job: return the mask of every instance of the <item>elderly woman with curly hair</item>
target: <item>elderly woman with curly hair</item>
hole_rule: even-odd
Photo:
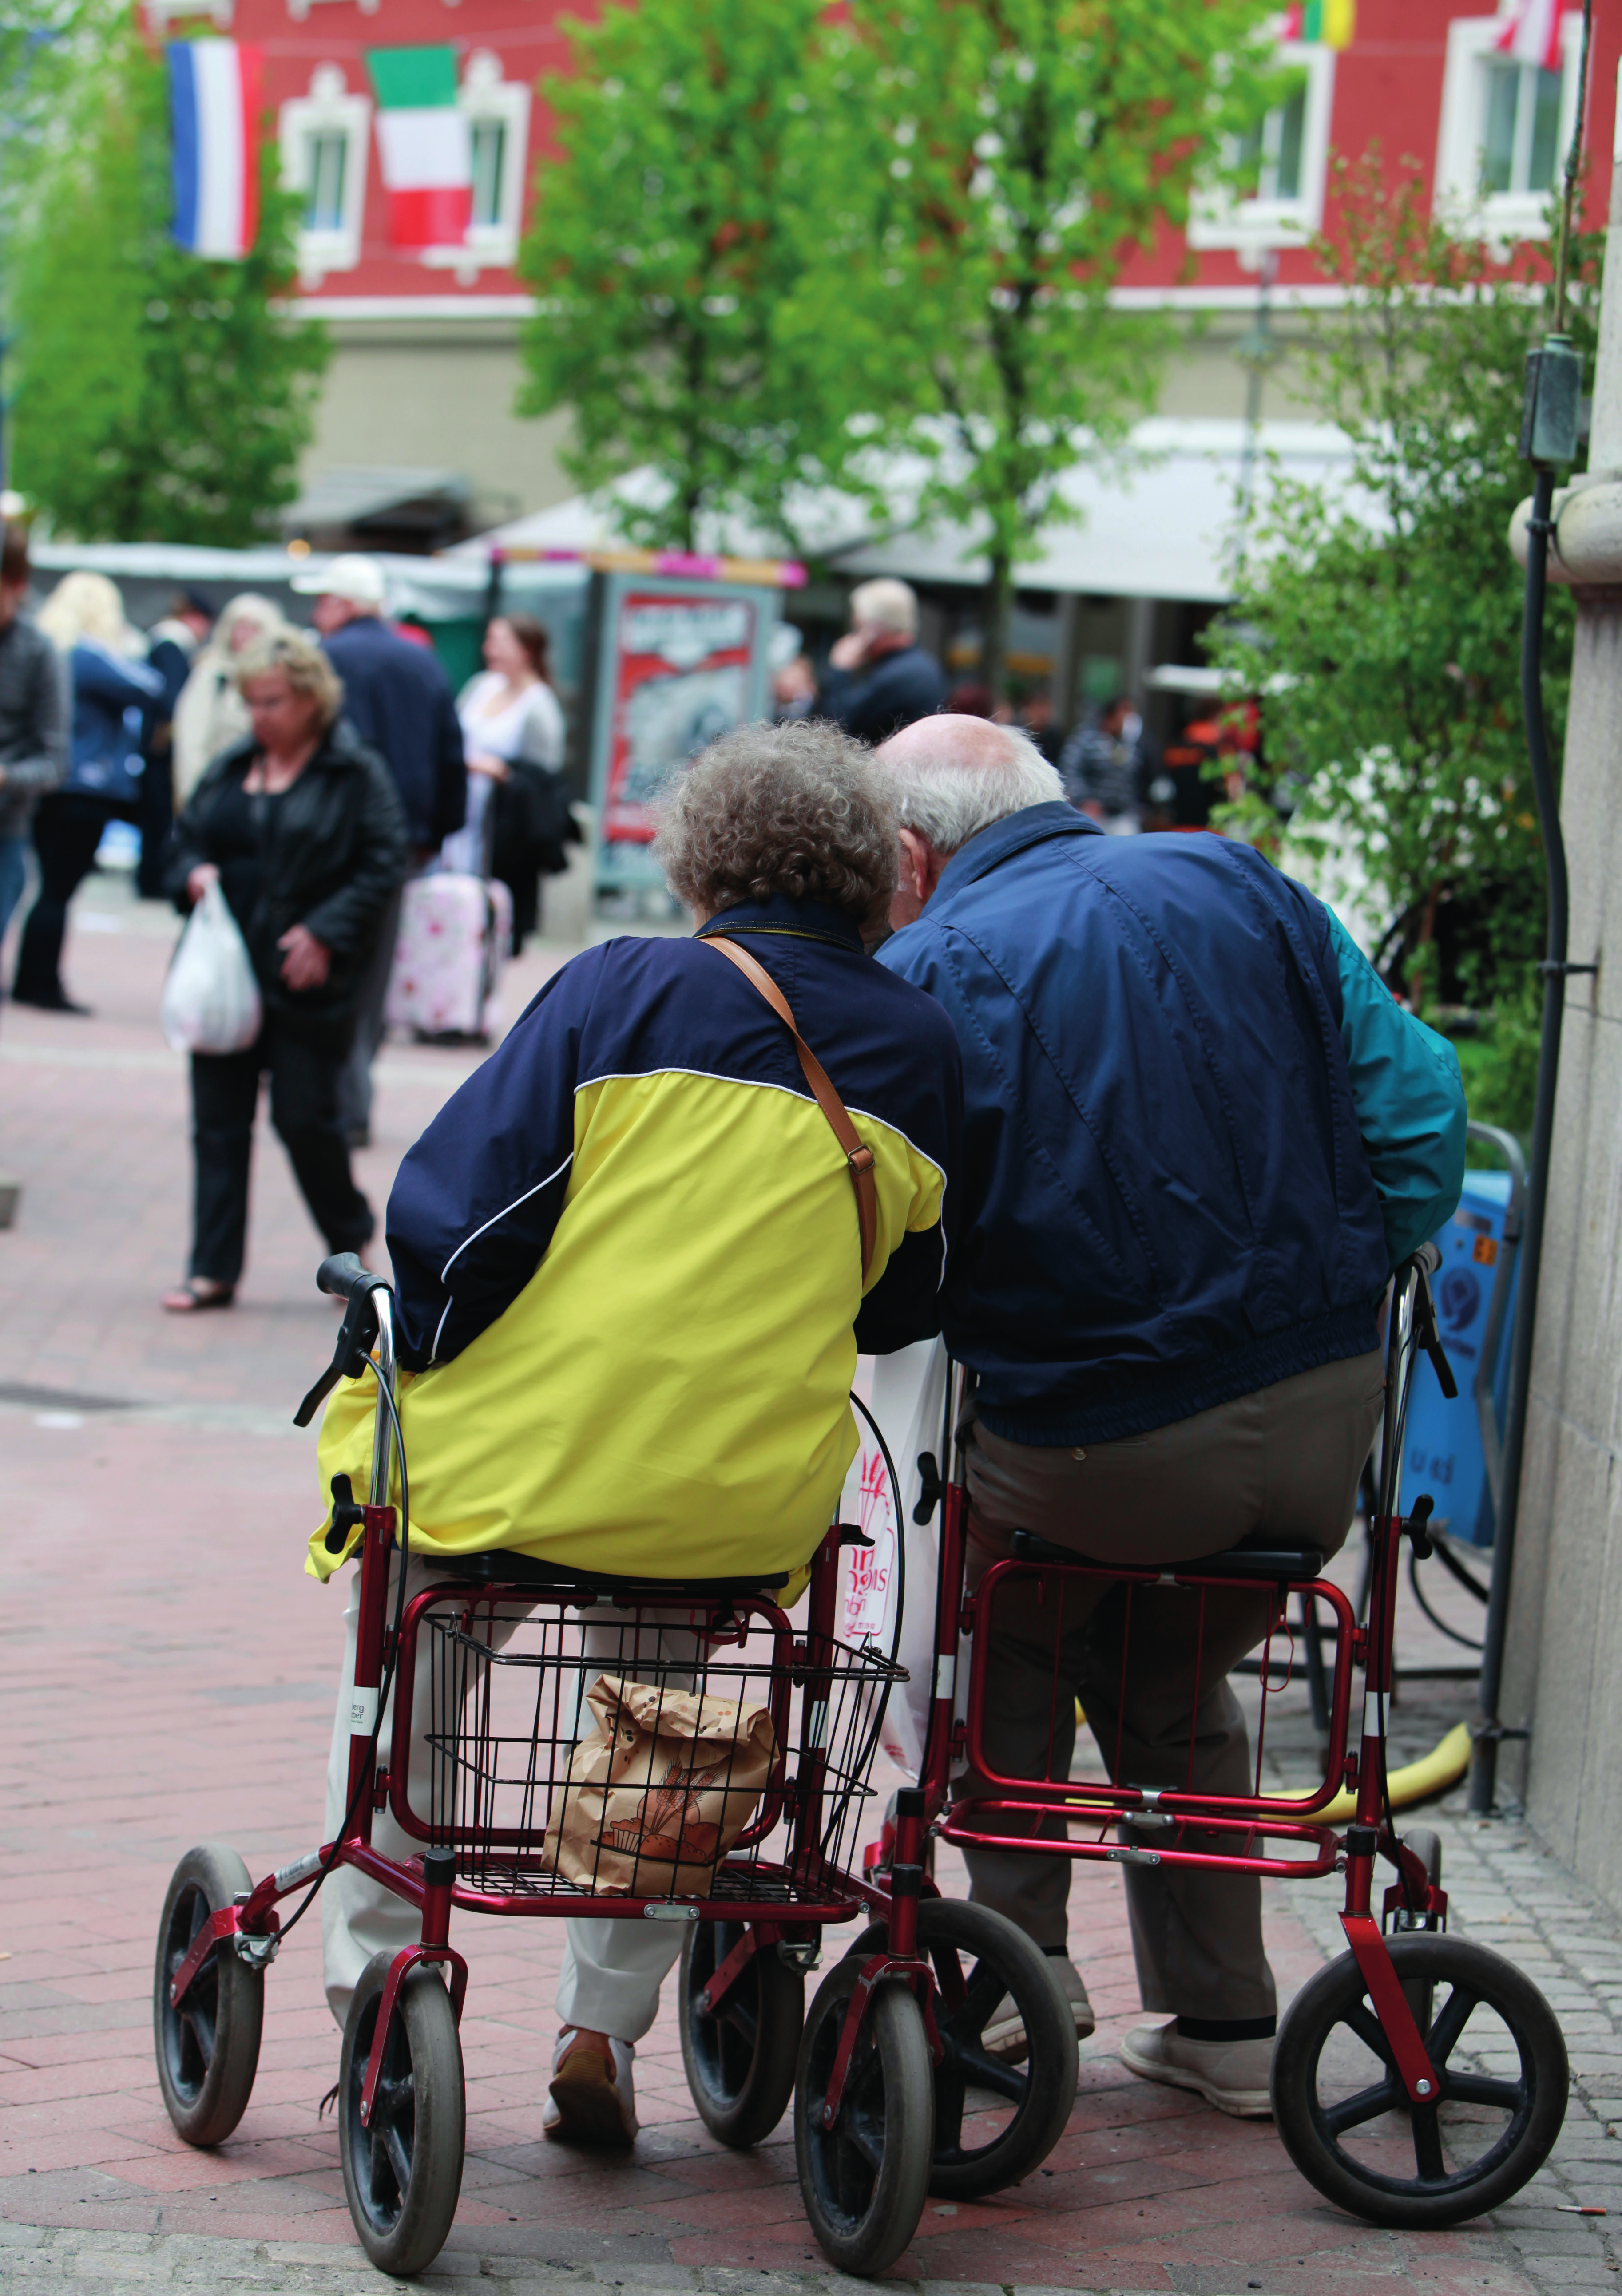
[[[236,677],[251,730],[215,758],[191,795],[165,853],[165,890],[185,913],[217,882],[245,939],[264,1000],[264,1024],[256,1044],[236,1054],[192,1055],[195,1211],[189,1275],[161,1304],[174,1313],[229,1306],[243,1264],[252,1132],[261,1076],[269,1076],[271,1114],[315,1222],[333,1250],[364,1249],[375,1219],[353,1177],[337,1111],[337,1077],[352,1039],[357,998],[391,898],[405,875],[405,824],[391,775],[340,715],[343,687],[321,649],[301,633],[283,627],[243,650]]]
[[[847,1398],[858,1349],[885,1352],[934,1333],[957,1150],[961,1069],[954,1035],[935,1002],[869,960],[896,885],[896,816],[865,750],[829,725],[803,723],[733,732],[699,756],[667,801],[658,847],[670,884],[696,914],[693,939],[621,939],[586,951],[556,973],[490,1060],[457,1093],[403,1161],[387,1210],[411,1496],[409,1588],[431,1583],[448,1558],[489,1548],[610,1573],[779,1584],[812,1555],[830,1520],[858,1439]],[[625,2144],[636,2131],[630,2061],[680,1943],[676,1925],[573,1919],[556,2001],[563,2022],[542,2127],[549,2136]],[[417,1936],[413,1910],[346,1867],[323,1890],[326,1993],[340,2024],[367,1959]],[[366,1475],[372,1404],[359,1382],[335,1395],[322,1437],[322,1477]],[[355,1596],[327,1788],[330,1833],[345,1815]],[[325,1525],[310,1544],[314,1572],[326,1578],[354,1543]],[[380,1814],[372,1838],[390,1856],[411,1847]],[[412,1704],[416,1730],[426,1727],[427,1685]]]

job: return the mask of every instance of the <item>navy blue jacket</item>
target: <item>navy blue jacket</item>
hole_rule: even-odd
[[[405,812],[408,844],[418,852],[434,849],[465,821],[466,777],[463,737],[448,679],[434,653],[398,636],[374,615],[355,618],[323,642],[344,685],[344,710],[364,743],[379,752],[393,777]]]
[[[885,944],[879,961],[936,996],[954,1020],[965,1062],[963,1181],[942,1310],[948,1343],[980,1375],[980,1413],[992,1431],[1032,1445],[1077,1445],[1135,1436],[1378,1344],[1374,1313],[1392,1264],[1452,1214],[1462,1183],[1464,1101],[1453,1049],[1396,1006],[1327,907],[1243,844],[1205,834],[1110,838],[1064,804],[1031,807],[979,833],[949,863],[922,917]]]
[[[873,744],[943,707],[946,696],[943,673],[934,658],[916,644],[890,652],[869,668],[852,671],[828,670],[824,677],[819,714],[841,725],[853,737]]]
[[[159,673],[142,662],[114,654],[92,640],[79,640],[69,656],[72,704],[70,763],[65,786],[71,791],[106,799],[111,805],[131,806],[139,799],[150,726],[162,702],[163,682]]]

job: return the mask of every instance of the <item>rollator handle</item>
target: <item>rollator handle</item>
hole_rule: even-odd
[[[294,1425],[305,1428],[341,1378],[358,1379],[364,1373],[378,1333],[377,1316],[371,1301],[374,1292],[390,1290],[386,1278],[366,1269],[354,1252],[332,1255],[320,1265],[317,1277],[318,1289],[348,1301],[331,1363],[302,1400],[294,1416]]]
[[[1440,1340],[1428,1275],[1441,1260],[1434,1245],[1427,1243],[1414,1258],[1416,1286],[1413,1316],[1413,1333],[1430,1360],[1445,1398],[1456,1399],[1458,1393],[1457,1382]]]

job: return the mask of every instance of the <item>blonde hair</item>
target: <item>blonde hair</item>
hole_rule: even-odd
[[[895,578],[878,578],[858,586],[851,594],[850,607],[853,625],[909,637],[915,636],[918,624],[918,599],[910,585]]]
[[[273,601],[252,592],[236,594],[220,610],[216,621],[212,642],[234,661],[237,658],[231,645],[232,631],[240,620],[252,625],[254,636],[248,643],[255,643],[285,627],[289,627],[280,608]]]
[[[277,673],[284,674],[292,691],[318,701],[323,729],[332,726],[342,707],[344,691],[342,680],[320,646],[301,630],[289,626],[270,631],[247,646],[237,659],[235,684],[246,700],[246,686],[255,679]]]
[[[62,578],[36,617],[37,624],[64,654],[82,640],[92,640],[122,654],[134,651],[136,642],[127,620],[119,591],[107,575],[81,570]]]

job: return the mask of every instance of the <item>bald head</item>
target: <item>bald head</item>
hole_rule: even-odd
[[[891,923],[897,928],[916,919],[932,894],[947,861],[981,831],[1031,806],[1063,800],[1063,785],[1056,770],[1021,731],[972,716],[942,713],[918,720],[892,737],[876,751],[876,762],[885,770],[902,825],[898,891],[891,910]]]

